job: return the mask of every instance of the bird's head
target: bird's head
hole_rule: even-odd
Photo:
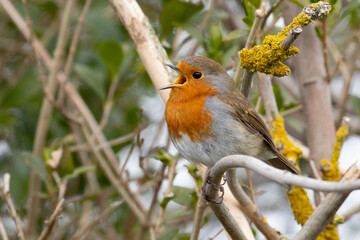
[[[169,65],[167,63],[167,66],[178,72],[178,78],[172,83],[159,89],[161,90],[171,88],[173,92],[183,93],[188,95],[192,93],[197,94],[210,89],[216,90],[217,93],[225,93],[230,90],[236,87],[234,82],[231,77],[227,74],[226,70],[217,62],[208,58],[200,56],[189,56],[178,62],[177,66]]]

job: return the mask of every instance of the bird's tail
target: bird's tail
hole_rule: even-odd
[[[287,170],[295,174],[300,175],[302,175],[301,174],[297,167],[292,163],[282,154],[278,151],[276,151],[277,158],[269,159],[268,162],[273,166],[277,168]]]

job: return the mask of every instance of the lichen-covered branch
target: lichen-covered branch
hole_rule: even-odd
[[[240,67],[247,69],[244,73],[241,89],[244,96],[248,97],[251,85],[252,73],[256,71],[261,72],[279,77],[288,75],[290,73],[290,69],[281,62],[298,53],[300,51],[295,47],[290,47],[290,46],[301,32],[303,27],[307,25],[312,21],[327,15],[331,9],[330,4],[325,2],[319,2],[305,7],[302,12],[297,17],[293,19],[292,23],[284,27],[283,30],[274,36],[270,35],[266,36],[261,46],[257,45],[250,49],[245,48],[240,51]]]

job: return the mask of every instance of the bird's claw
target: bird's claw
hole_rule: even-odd
[[[212,202],[217,204],[221,204],[223,201],[224,192],[224,188],[223,187],[226,182],[226,178],[224,176],[224,182],[219,185],[221,186],[218,186],[214,183],[211,180],[211,178],[208,173],[205,179],[205,181],[201,189],[202,189],[202,194],[205,200],[209,202]],[[216,199],[214,199],[207,195],[206,190],[206,186],[209,185],[216,191],[220,191],[221,193],[221,195]]]

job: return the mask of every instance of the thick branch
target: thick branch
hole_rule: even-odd
[[[310,178],[293,174],[287,171],[282,170],[275,168],[256,158],[244,155],[231,155],[221,159],[211,168],[209,176],[213,179],[221,178],[227,169],[239,167],[248,168],[280,184],[285,185],[291,185],[315,190],[319,191],[330,192],[345,192],[360,189],[360,180],[349,182],[338,182],[317,180]]]
[[[343,193],[330,193],[326,195],[326,197],[316,209],[300,231],[295,235],[294,240],[300,240],[315,239],[326,227],[332,220],[337,210],[338,210],[349,194],[351,192],[347,192]],[[346,173],[341,181],[344,183],[349,183],[349,181],[353,181],[357,179],[360,175],[360,170],[355,166],[357,165],[352,165]]]
[[[157,89],[168,84],[170,76],[174,74],[164,67],[164,63],[170,63],[170,62],[165,51],[162,47],[157,36],[156,35],[147,18],[136,1],[109,0],[117,14],[129,33],[132,39],[142,61],[156,88]],[[168,99],[169,90],[158,91],[164,102]]]

